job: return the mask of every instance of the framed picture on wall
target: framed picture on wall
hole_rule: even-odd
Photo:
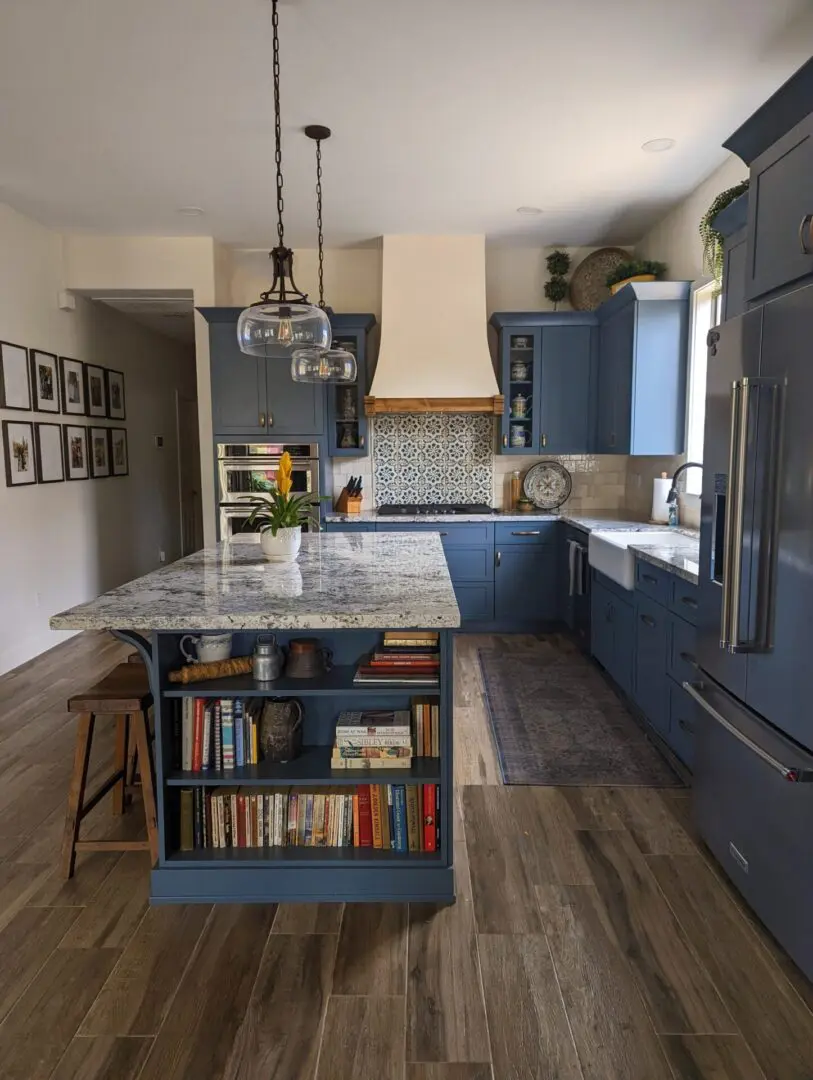
[[[0,341],[0,408],[6,409],[31,410],[31,397],[29,375],[28,350],[24,347],[7,342]]]
[[[88,429],[83,426],[67,424],[63,426],[64,454],[67,476],[67,480],[84,480],[90,477],[88,457]]]
[[[31,376],[35,411],[60,413],[58,362],[56,355],[32,348],[30,352],[31,362]]]
[[[120,428],[110,428],[110,449],[112,476],[126,476],[129,472],[127,433],[126,429]]]
[[[37,483],[33,435],[33,424],[29,422],[22,422],[3,420],[2,429],[6,482],[9,487],[23,486]]]
[[[36,451],[36,474],[38,483],[42,484],[60,482],[64,482],[65,478],[62,436],[62,429],[59,424],[45,423],[35,423],[34,427]]]
[[[124,376],[122,372],[106,369],[108,415],[111,419],[126,420],[124,385]]]
[[[89,431],[90,473],[92,478],[102,478],[111,476],[110,461],[110,448],[109,429],[105,427],[90,427]]]
[[[85,363],[84,367],[85,377],[85,398],[87,406],[87,415],[94,417],[107,417],[105,372],[103,368]]]
[[[63,356],[59,358],[61,380],[62,412],[67,415],[85,415],[86,409],[84,366],[80,361]]]

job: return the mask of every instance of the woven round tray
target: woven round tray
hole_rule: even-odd
[[[630,253],[620,248],[607,247],[596,250],[586,257],[575,270],[570,281],[570,302],[573,309],[585,311],[594,310],[612,295],[606,284],[606,276],[621,263],[631,259]]]

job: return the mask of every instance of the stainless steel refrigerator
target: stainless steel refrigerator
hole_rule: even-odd
[[[808,977],[813,978],[813,286],[780,298],[710,331],[709,340],[700,557],[699,679],[685,687],[696,700],[697,740],[692,809],[702,836],[743,896]]]

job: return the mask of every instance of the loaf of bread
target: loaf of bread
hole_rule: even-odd
[[[168,676],[169,682],[185,684],[237,675],[249,674],[252,670],[252,660],[250,656],[246,656],[204,663],[197,663],[188,665],[178,670],[169,672]]]

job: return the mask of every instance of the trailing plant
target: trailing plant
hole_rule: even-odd
[[[545,283],[544,290],[544,294],[547,299],[556,305],[567,297],[568,289],[567,283],[564,277],[556,276],[551,278]]]
[[[738,198],[749,188],[749,180],[747,179],[720,193],[713,201],[701,219],[698,227],[703,245],[703,265],[707,273],[712,274],[718,283],[722,281],[724,237],[713,227],[712,223],[716,215]]]
[[[306,523],[318,524],[318,511],[319,497],[311,494],[292,495],[292,463],[290,455],[287,451],[281,456],[275,483],[268,492],[249,501],[254,507],[247,521],[248,526],[258,525],[261,533],[270,529],[273,536],[276,536],[279,529],[296,527]]]
[[[553,277],[565,277],[570,270],[571,262],[571,256],[562,250],[556,250],[547,256],[546,262],[548,273]]]
[[[565,252],[557,249],[549,254],[545,260],[550,277],[544,287],[545,297],[554,304],[554,309],[558,309],[558,303],[567,298],[568,288],[565,276],[569,271],[571,264],[571,257]]]
[[[632,260],[620,263],[606,276],[606,284],[608,288],[628,278],[643,275],[652,275],[659,279],[666,271],[666,263],[650,260]]]

